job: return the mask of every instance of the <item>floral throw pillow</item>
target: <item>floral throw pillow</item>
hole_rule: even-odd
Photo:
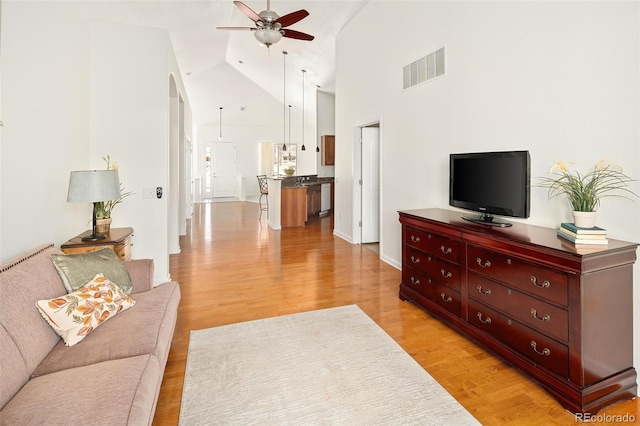
[[[42,315],[52,327],[65,341],[66,346],[72,346],[78,343],[102,323],[134,305],[135,301],[120,288],[101,274],[97,274],[91,281],[77,290],[54,299],[37,301],[36,306]]]

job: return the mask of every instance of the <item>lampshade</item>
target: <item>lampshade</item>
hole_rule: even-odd
[[[121,197],[119,176],[117,170],[87,170],[83,171],[72,171],[70,175],[67,202],[74,202],[82,203],[90,202],[92,203],[117,199]]]

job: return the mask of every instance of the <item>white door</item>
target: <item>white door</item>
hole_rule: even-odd
[[[361,157],[362,165],[362,184],[361,188],[362,212],[361,243],[372,243],[379,242],[379,205],[380,201],[379,172],[379,127],[363,127],[361,130],[361,147],[362,153]]]
[[[236,186],[236,148],[235,143],[212,143],[211,168],[212,197],[234,197]]]

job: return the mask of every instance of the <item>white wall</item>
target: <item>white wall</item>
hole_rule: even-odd
[[[114,210],[112,227],[133,226],[135,233],[132,255],[135,259],[145,257],[156,259],[157,279],[168,278],[168,205],[169,119],[168,101],[169,95],[169,82],[167,56],[169,41],[167,32],[163,30],[118,24],[91,22],[90,71],[90,122],[91,168],[104,168],[101,157],[108,153],[119,165],[120,179],[126,187],[135,193]],[[161,199],[143,199],[143,188],[153,188],[162,186],[167,194]]]
[[[281,144],[284,136],[289,144],[289,110],[283,108],[282,99],[276,99],[263,90],[232,67],[225,63],[202,75],[190,77],[194,79],[206,79],[210,84],[204,91],[193,96],[207,97],[215,100],[223,109],[222,128],[223,142],[235,142],[237,151],[237,174],[246,177],[246,194],[249,197],[259,194],[256,177],[260,171],[260,156],[259,143],[264,142],[275,142]],[[301,151],[302,139],[302,110],[291,110],[291,143],[298,145],[298,163],[297,174],[316,174],[315,161],[316,157],[314,140],[315,134],[315,122],[309,119],[315,115],[315,106],[312,101],[315,90],[305,87],[305,151]],[[218,109],[215,116],[200,118],[201,122],[196,123],[198,138],[196,169],[195,177],[203,177],[204,144],[219,141],[220,122]],[[285,115],[287,121],[285,126],[283,120]],[[295,95],[301,97],[301,90]]]
[[[554,160],[574,161],[584,171],[604,157],[622,163],[630,176],[640,178],[639,2],[369,2],[355,19],[339,34],[337,41],[336,98],[336,202],[335,233],[353,240],[354,182],[352,178],[355,127],[381,118],[382,258],[395,265],[401,264],[401,238],[397,210],[427,207],[448,208],[448,155],[453,152],[526,149],[531,153],[533,177],[546,175]],[[640,242],[640,203],[608,198],[599,210],[597,225],[607,228],[611,238]],[[402,89],[402,67],[441,47],[446,45],[447,75],[406,91]],[[570,219],[570,208],[562,200],[547,201],[546,189],[533,187],[530,224],[552,227]],[[371,32],[371,23],[391,20],[403,23],[392,31]],[[640,323],[636,313],[636,365],[640,365]],[[637,289],[640,284],[637,262],[634,276]],[[636,289],[636,305],[640,304],[639,293]],[[640,193],[637,181],[633,189]]]
[[[335,135],[335,95],[330,93],[324,92],[318,89],[317,94],[317,128],[316,143],[322,150],[321,141],[321,135]],[[335,166],[323,166],[321,161],[322,151],[316,154],[316,164],[318,176],[325,177],[332,177],[335,173]]]
[[[0,258],[6,259],[36,245],[50,242],[59,245],[88,228],[92,205],[66,203],[69,171],[105,167],[102,156],[108,154],[119,163],[121,182],[135,193],[115,209],[112,227],[132,226],[135,230],[133,258],[154,258],[156,283],[169,277],[167,242],[167,199],[142,199],[143,187],[168,186],[168,122],[169,74],[179,74],[167,31],[127,25],[92,22],[92,15],[102,6],[91,3],[65,2],[9,2],[3,4],[2,33],[3,72],[1,81],[4,128],[2,152],[2,226]],[[184,93],[182,82],[177,78],[178,88]],[[187,108],[186,120],[190,123],[191,115]]]
[[[1,149],[2,201],[0,248],[0,258],[6,259],[37,245],[50,242],[60,244],[87,228],[92,209],[91,205],[67,204],[66,199],[70,171],[88,168],[90,156],[89,133],[89,36],[87,23],[78,21],[68,4],[17,2],[3,2],[1,50],[2,54],[1,99],[4,124]]]

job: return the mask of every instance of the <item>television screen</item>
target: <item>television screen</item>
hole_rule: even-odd
[[[478,212],[480,217],[471,217],[463,216],[463,218],[491,225],[508,226],[508,222],[497,220],[493,215],[525,218],[529,217],[530,192],[530,157],[528,151],[508,151],[502,152],[467,153],[450,154],[450,172],[449,205]]]

